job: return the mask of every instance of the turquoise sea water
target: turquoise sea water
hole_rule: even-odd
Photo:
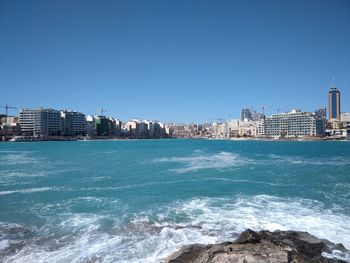
[[[221,242],[234,239],[240,231],[249,228],[256,230],[265,229],[302,230],[337,243],[341,242],[350,249],[350,141],[328,142],[284,142],[185,140],[124,140],[110,141],[0,143],[0,262],[161,262],[167,256],[185,244]],[[349,255],[341,255],[350,262]]]

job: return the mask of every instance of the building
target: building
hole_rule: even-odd
[[[145,138],[149,138],[148,122],[142,121],[138,119],[132,119],[124,124],[123,126],[125,133],[126,136],[130,136],[133,138],[140,138],[138,139]]]
[[[3,117],[0,117],[0,140],[2,136],[4,140],[8,139],[10,137],[15,136],[20,134],[20,130],[19,119],[18,117],[4,115]]]
[[[212,126],[213,134],[213,138],[220,139],[228,138],[229,136],[229,131],[226,122],[213,122]]]
[[[52,109],[41,109],[43,108],[34,110],[34,118],[33,116],[34,124],[34,131],[33,135],[36,136],[57,136],[61,135],[61,118],[60,111]]]
[[[312,113],[307,112],[303,112],[299,110],[293,110],[288,113],[283,113],[275,114],[270,117],[268,117],[263,121],[258,124],[258,135],[263,136],[277,138],[297,138],[305,136],[323,136],[325,132],[325,119],[318,116]]]
[[[247,108],[245,108],[241,110],[241,121],[243,121],[248,120],[248,121],[252,120],[252,115],[251,111]]]
[[[329,94],[329,120],[331,121],[335,120],[336,121],[340,121],[340,92],[336,86],[334,86],[330,89]]]
[[[20,132],[22,135],[27,136],[33,136],[34,132],[34,110],[32,109],[22,109],[19,114]]]
[[[260,137],[265,137],[266,135],[266,126],[265,119],[262,120],[257,123],[257,136]]]
[[[241,122],[239,128],[238,132],[239,136],[244,136],[253,137],[257,136],[258,133],[257,122],[250,121],[246,122]]]
[[[97,136],[110,136],[109,121],[105,116],[99,115],[101,116],[96,116],[94,117],[95,121],[95,124],[96,128]]]
[[[38,109],[25,109],[21,110],[19,115],[19,119],[21,134],[27,136],[41,136],[45,137],[50,136],[59,136],[62,132],[60,111],[52,109],[46,109],[40,108]]]
[[[79,112],[73,111],[69,111],[65,110],[60,112],[61,116],[62,126],[62,135],[67,136],[82,136],[86,135],[86,119],[85,114]]]
[[[108,132],[109,136],[115,137],[119,136],[117,137],[121,136],[121,121],[112,117],[109,117],[108,120]]]
[[[341,126],[344,128],[350,128],[350,114],[349,112],[347,113],[342,113],[341,116],[341,120],[340,118],[341,124]]]
[[[144,120],[146,121],[142,121],[147,125],[148,137],[149,138],[161,138],[166,137],[166,134],[165,129],[163,124],[157,121],[148,120]]]
[[[91,115],[87,115],[86,118],[86,135],[91,136],[96,136],[97,134],[95,119],[95,117]]]
[[[252,116],[252,120],[255,121],[260,121],[264,119],[265,118],[265,114],[256,112],[254,112]]]
[[[322,108],[316,109],[314,113],[315,115],[326,119],[327,117],[327,110],[325,106],[324,108]]]
[[[237,119],[232,119],[227,122],[227,126],[229,137],[237,137],[239,134],[239,129],[240,121]]]

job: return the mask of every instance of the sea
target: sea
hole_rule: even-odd
[[[0,142],[0,262],[164,262],[165,258],[185,245],[195,243],[210,244],[234,240],[240,232],[248,228],[255,230],[291,230],[306,231],[318,237],[342,244],[350,250],[350,141],[251,141],[162,139],[158,140],[125,140],[46,142]],[[350,263],[350,254],[336,250],[324,256],[341,258]]]

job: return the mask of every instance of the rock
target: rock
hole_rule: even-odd
[[[210,247],[210,246],[201,245],[197,244],[193,244],[195,245],[184,246],[177,252],[176,252],[169,257],[165,262],[172,263],[191,262],[195,262],[196,259]]]
[[[322,252],[329,252],[335,247],[340,248],[344,253],[346,249],[341,244],[335,245],[327,240],[319,239],[306,232],[288,231],[273,231],[275,232],[263,231],[258,232],[248,229],[239,235],[239,237],[233,242],[227,242],[219,244],[209,245],[201,245],[197,244],[182,247],[179,251],[171,255],[165,262],[170,263],[227,263],[231,262],[244,263],[280,263],[284,262],[289,263],[326,263],[345,262],[341,260],[326,258],[322,256]]]
[[[235,241],[235,243],[243,244],[246,243],[259,243],[261,239],[261,236],[257,233],[250,229],[246,229],[248,230],[243,231]]]

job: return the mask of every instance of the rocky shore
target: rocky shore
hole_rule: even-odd
[[[350,262],[346,255],[350,252],[341,244],[334,244],[327,240],[317,238],[306,232],[288,231],[273,231],[275,232],[265,231],[255,232],[247,228],[234,242],[227,242],[219,244],[207,245],[203,245],[197,244],[184,246],[179,250],[166,259],[165,263],[227,263],[231,262],[242,263],[266,263],[264,262],[275,263],[290,262],[297,263],[323,263]]]

